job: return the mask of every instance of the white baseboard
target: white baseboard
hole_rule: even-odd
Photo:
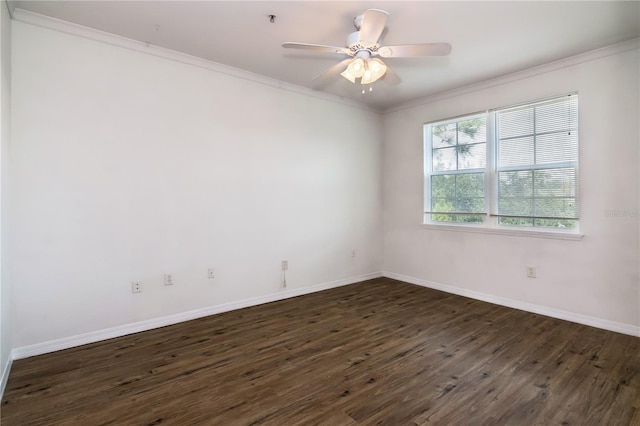
[[[382,276],[405,282],[454,294],[499,305],[517,309],[542,315],[603,329],[633,336],[640,337],[640,327],[629,324],[621,323],[575,313],[553,308],[504,298],[488,294],[421,279],[391,272],[385,271]]]
[[[342,279],[308,287],[292,289],[266,295],[189,311],[110,328],[26,346],[15,348],[12,352],[13,359],[20,359],[74,347],[149,330],[220,313],[276,301],[333,288],[381,277],[381,271]]]
[[[375,272],[307,287],[288,290],[261,296],[161,317],[59,339],[21,347],[13,349],[2,376],[0,384],[0,395],[3,394],[13,360],[25,358],[74,347],[179,323],[220,313],[290,298],[359,282],[383,276],[405,282],[487,302],[599,328],[607,330],[640,337],[640,327],[597,318],[534,304],[503,298],[497,296],[451,286],[391,272]]]
[[[13,352],[11,352],[8,358],[3,370],[2,369],[2,374],[0,378],[0,401],[1,401],[4,395],[4,393],[8,380],[12,365],[13,361]]]

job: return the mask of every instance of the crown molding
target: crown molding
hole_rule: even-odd
[[[441,92],[418,99],[392,106],[381,111],[384,114],[400,111],[432,103],[438,101],[478,91],[543,74],[595,60],[633,50],[640,50],[640,38],[636,38],[582,53],[522,70],[452,89]]]
[[[126,49],[201,68],[223,74],[287,91],[345,105],[372,112],[381,113],[382,111],[366,104],[335,95],[286,82],[195,56],[150,44],[92,28],[18,8],[14,8],[12,16],[12,20],[51,30],[72,35]]]
[[[15,7],[12,14],[12,20],[64,33],[166,59],[198,67],[223,74],[288,91],[349,106],[376,113],[385,114],[399,111],[512,82],[632,50],[640,49],[640,37],[529,68],[431,95],[385,108],[377,108],[357,101],[275,79],[198,57],[84,26]]]

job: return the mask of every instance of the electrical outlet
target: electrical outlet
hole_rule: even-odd
[[[208,268],[207,278],[210,279],[214,279],[215,277],[215,268]]]
[[[172,274],[164,274],[164,282],[165,286],[173,285],[174,284]]]
[[[288,262],[287,260],[283,260],[281,264],[282,270],[283,271],[289,270],[288,269]]]
[[[142,283],[139,281],[136,281],[132,282],[132,292],[134,293],[138,293],[142,292]]]
[[[527,266],[527,277],[532,278],[536,278],[536,267],[534,266],[529,266],[531,265]]]

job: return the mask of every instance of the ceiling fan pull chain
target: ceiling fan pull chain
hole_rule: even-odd
[[[374,91],[373,90],[373,88],[371,84],[368,85],[368,90],[365,89],[367,88],[365,87],[364,86],[361,92],[363,95],[366,94],[367,91],[370,92]]]

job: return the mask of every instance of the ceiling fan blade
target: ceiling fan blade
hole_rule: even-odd
[[[312,81],[316,82],[315,87],[321,87],[325,83],[332,77],[339,74],[346,69],[349,63],[353,61],[353,58],[348,58],[331,67],[327,69],[322,73],[313,79]]]
[[[360,33],[358,41],[361,42],[367,42],[373,44],[377,43],[385,27],[387,19],[389,15],[387,12],[377,9],[368,9],[363,13],[359,31]]]
[[[385,83],[389,84],[394,86],[399,84],[402,81],[398,75],[389,67],[387,67],[386,71],[382,79]]]
[[[323,45],[291,42],[282,43],[282,47],[317,51],[318,52],[330,53],[343,54],[347,54],[352,55],[352,52],[348,48],[332,46]]]
[[[415,57],[432,56],[445,56],[449,55],[452,49],[450,43],[426,43],[424,44],[403,45],[391,46],[383,46],[378,49],[378,55],[384,58]]]

